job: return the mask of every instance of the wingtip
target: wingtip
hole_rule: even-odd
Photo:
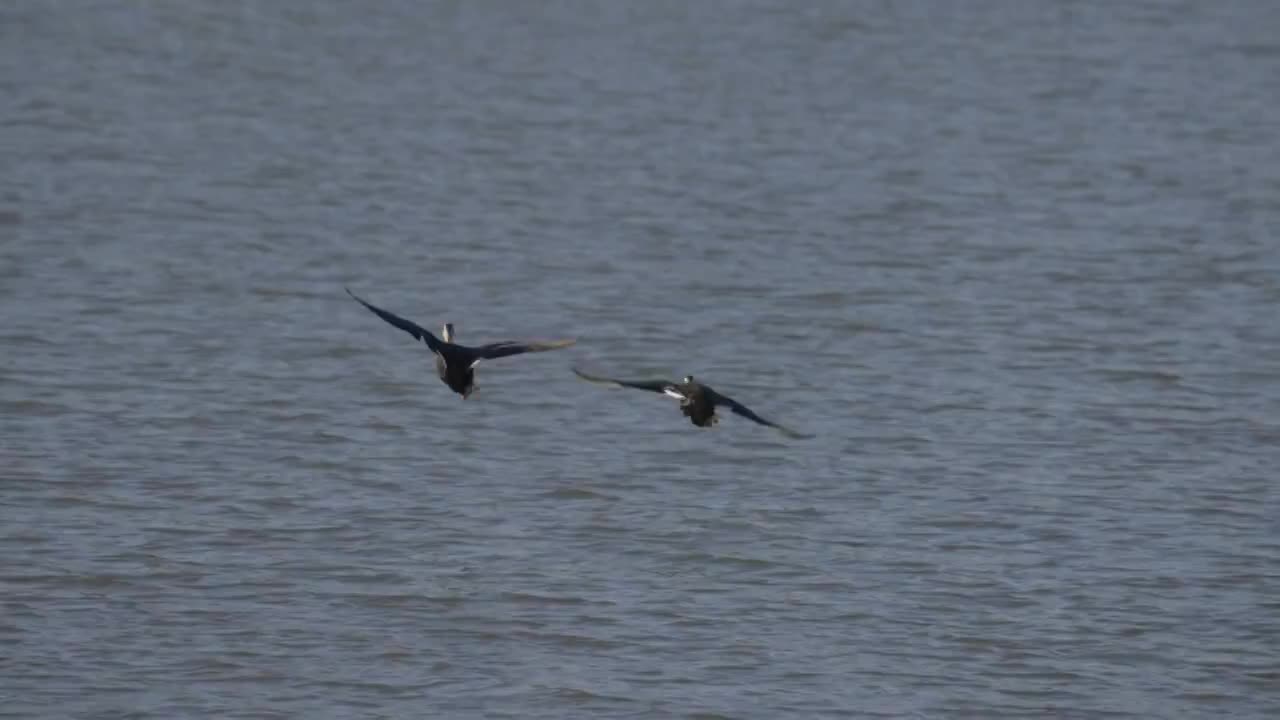
[[[600,378],[589,374],[581,370],[575,366],[571,366],[571,369],[574,374],[582,380],[593,383],[602,384],[605,382]]]
[[[344,289],[350,297],[351,297],[356,301],[367,308],[371,307],[367,301],[362,298],[358,296],[346,286],[344,285]]]
[[[506,341],[498,344],[524,345],[527,352],[541,352],[567,348],[577,343],[575,338],[567,340],[539,340],[522,343],[513,341]]]

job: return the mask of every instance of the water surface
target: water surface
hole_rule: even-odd
[[[205,4],[17,1],[0,8],[0,310],[0,603],[0,715],[17,718],[684,717],[1272,717],[1280,715],[1280,532],[1274,469],[1280,466],[1280,145],[1277,141],[1280,9],[1267,3],[761,2]],[[578,336],[576,348],[482,365],[477,396],[464,403],[436,380],[426,351],[349,300],[342,286],[430,327],[453,320],[463,341]],[[816,439],[797,443],[735,417],[698,432],[663,397],[581,384],[571,366],[632,377],[693,375]]]

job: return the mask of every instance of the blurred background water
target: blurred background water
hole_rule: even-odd
[[[20,718],[681,717],[1274,717],[1280,714],[1280,279],[1280,5],[1269,2],[630,2],[149,3],[23,0],[0,5],[0,603],[0,716]],[[430,327],[453,320],[463,341],[575,336],[576,348],[481,365],[476,397],[464,403],[438,382],[426,350],[350,301],[341,286]],[[737,418],[697,431],[666,398],[582,384],[572,366],[630,378],[695,375],[765,415],[818,436],[798,443]]]

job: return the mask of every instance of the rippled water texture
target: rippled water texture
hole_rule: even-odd
[[[1280,5],[1272,2],[597,2],[160,3],[18,0],[0,5],[0,603],[0,716],[18,718],[280,718],[1280,717],[1280,125]],[[465,402],[438,382],[425,349],[349,300],[342,285],[431,328],[453,320],[463,341],[575,336],[575,348],[481,364],[477,394]],[[695,375],[767,416],[817,436],[797,442],[731,415],[713,430],[696,430],[666,397],[581,383],[569,367],[631,377]]]

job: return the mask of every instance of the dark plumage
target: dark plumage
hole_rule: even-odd
[[[726,407],[736,414],[758,423],[775,429],[792,438],[803,438],[810,437],[760,417],[748,408],[735,400],[718,392],[706,385],[694,381],[693,376],[686,376],[682,382],[676,383],[664,380],[624,380],[588,375],[574,367],[573,372],[581,378],[591,382],[660,393],[680,400],[682,413],[689,418],[694,425],[700,427],[709,427],[719,422],[715,412],[717,407]]]
[[[563,348],[575,344],[575,339],[549,342],[522,342],[504,341],[472,347],[454,343],[453,324],[447,323],[443,326],[442,339],[436,337],[417,324],[374,306],[352,293],[348,288],[343,288],[360,304],[388,323],[406,332],[425,343],[434,354],[438,376],[450,389],[466,398],[475,390],[474,375],[474,366],[482,360],[500,358],[523,353],[539,352]]]

